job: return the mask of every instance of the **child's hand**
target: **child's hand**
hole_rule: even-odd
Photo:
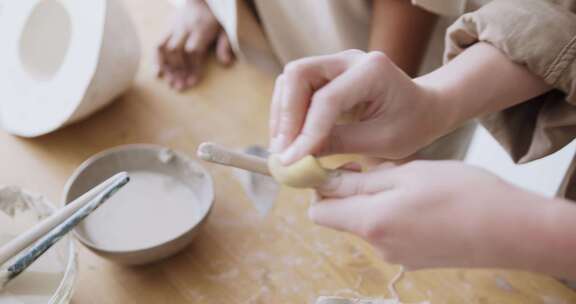
[[[158,77],[165,78],[173,89],[182,90],[192,87],[200,80],[208,51],[211,45],[215,44],[216,60],[225,65],[232,63],[234,57],[228,37],[204,0],[187,0],[185,5],[179,8],[174,18],[174,22],[171,30],[158,46],[157,53]]]
[[[360,153],[392,159],[400,159],[409,156],[449,131],[450,115],[441,109],[441,104],[430,90],[418,85],[391,62],[383,53],[376,52],[366,53],[355,49],[335,54],[301,59],[288,64],[277,81],[273,98],[270,123],[271,135],[271,151],[276,152],[284,151],[280,157],[283,163],[288,164],[308,154],[349,153]],[[350,124],[336,125],[339,115],[361,104],[360,122]]]
[[[537,195],[516,188],[484,170],[453,161],[416,161],[402,166],[385,165],[367,173],[346,173],[332,179],[318,189],[320,200],[310,208],[309,213],[312,220],[319,224],[359,235],[373,244],[386,260],[413,268],[448,267],[504,267],[530,269],[547,258],[545,252],[553,250],[549,238],[543,237],[542,228],[550,224],[549,206],[556,205]]]

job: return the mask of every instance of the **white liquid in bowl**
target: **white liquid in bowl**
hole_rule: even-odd
[[[189,186],[175,177],[156,172],[135,170],[128,172],[130,176],[130,182],[112,197],[81,224],[78,231],[85,239],[100,248],[105,248],[109,250],[132,250],[149,248],[171,240],[187,231],[200,221],[202,214],[197,196]]]

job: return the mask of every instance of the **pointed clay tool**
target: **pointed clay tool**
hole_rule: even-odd
[[[234,169],[234,174],[239,180],[246,194],[252,203],[253,205],[262,216],[266,216],[274,206],[276,200],[279,192],[280,186],[271,176],[240,169]],[[269,152],[261,146],[254,145],[256,146],[250,146],[243,150],[244,154],[253,155],[265,159],[269,156]]]
[[[261,215],[266,216],[274,205],[279,189],[279,185],[270,175],[267,165],[267,158],[269,154],[264,148],[257,146],[253,146],[249,147],[242,152],[237,152],[212,143],[203,143],[198,148],[197,154],[201,159],[219,164],[238,168],[235,173],[251,202]]]

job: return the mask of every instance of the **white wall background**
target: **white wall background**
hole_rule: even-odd
[[[493,138],[483,127],[479,126],[477,129],[465,162],[485,168],[504,178],[510,182],[525,188],[550,196],[554,195],[561,181],[576,150],[576,141],[572,143],[556,153],[545,158],[522,165],[518,165],[514,164],[508,155],[498,144]]]

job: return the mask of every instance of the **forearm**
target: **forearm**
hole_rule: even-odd
[[[372,21],[369,46],[370,50],[384,52],[392,61],[409,75],[414,76],[417,74],[421,61],[426,50],[429,38],[433,30],[436,19],[435,15],[413,5],[407,0],[373,0]]]
[[[440,111],[453,127],[467,120],[504,109],[523,102],[550,90],[549,86],[540,78],[532,73],[524,67],[514,63],[490,44],[476,43],[447,64],[436,70],[415,80],[426,92],[432,96]]]

